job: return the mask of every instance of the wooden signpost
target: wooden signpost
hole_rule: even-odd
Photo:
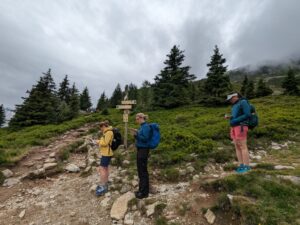
[[[124,110],[123,115],[123,122],[125,123],[124,136],[124,148],[127,149],[128,139],[128,120],[130,112],[130,109],[132,109],[132,106],[136,104],[136,100],[127,100],[126,96],[125,98],[122,102],[121,100],[121,105],[117,105],[116,108],[117,109]]]

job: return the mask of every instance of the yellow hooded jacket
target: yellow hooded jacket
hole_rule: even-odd
[[[99,143],[100,152],[102,156],[113,156],[113,151],[110,146],[111,146],[113,139],[113,134],[112,127],[107,127],[109,128],[105,128],[103,136],[100,138]]]

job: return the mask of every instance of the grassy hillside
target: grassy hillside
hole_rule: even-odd
[[[300,162],[299,158],[300,136],[300,97],[273,96],[259,99],[255,99],[251,101],[256,107],[260,120],[260,125],[250,132],[249,142],[250,150],[265,149],[268,153],[267,161],[258,163],[258,168],[245,175],[232,175],[211,183],[204,184],[204,188],[217,193],[221,196],[214,210],[229,210],[241,218],[242,223],[251,225],[264,224],[299,224],[300,212],[300,187],[288,181],[282,180],[278,175],[287,175],[300,176]],[[232,169],[235,158],[234,148],[229,137],[229,130],[228,121],[224,120],[224,113],[230,113],[230,107],[209,108],[200,106],[189,106],[170,110],[165,110],[149,112],[150,122],[156,122],[160,124],[162,136],[161,143],[157,150],[151,152],[150,163],[150,170],[159,170],[155,178],[160,181],[176,182],[189,179],[192,177],[180,175],[179,170],[187,167],[187,162],[195,168],[195,173],[201,172],[207,163],[227,163],[224,169]],[[116,110],[110,110],[110,115],[106,116],[95,114],[80,117],[74,120],[58,125],[36,126],[16,131],[11,131],[7,129],[0,129],[0,165],[16,161],[32,146],[49,144],[52,138],[71,129],[77,128],[87,123],[108,119],[112,121],[113,125],[123,130],[122,113]],[[289,140],[294,143],[290,148],[279,151],[271,150],[271,141],[283,143]],[[294,170],[274,170],[274,164],[292,165],[296,166]],[[117,151],[115,153],[116,163],[122,163],[124,155]],[[134,163],[127,166],[132,175],[136,173]],[[138,127],[134,122],[134,113],[130,117],[130,127]],[[231,204],[227,197],[227,193],[236,196]],[[133,151],[129,154],[133,162],[135,155]],[[96,134],[96,129],[94,128],[89,131]],[[132,136],[128,142],[133,143]]]

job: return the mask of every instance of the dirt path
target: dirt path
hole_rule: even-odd
[[[142,225],[155,224],[155,218],[151,215],[147,216],[147,208],[154,203],[162,203],[166,205],[163,215],[168,221],[180,224],[190,225],[199,224],[208,225],[202,209],[210,208],[216,204],[218,194],[214,193],[210,193],[200,188],[202,182],[210,181],[222,178],[232,174],[232,172],[224,172],[222,168],[218,169],[220,165],[208,165],[208,170],[204,174],[196,175],[195,179],[186,182],[172,183],[164,183],[158,180],[153,183],[155,193],[150,195],[149,199],[136,201],[133,206],[128,206],[128,210],[126,216],[130,214],[131,220],[113,221],[110,216],[110,211],[112,206],[116,199],[126,192],[132,192],[136,190],[137,182],[137,176],[131,179],[127,170],[120,167],[111,167],[110,183],[111,183],[109,192],[104,196],[96,198],[94,189],[99,180],[95,166],[89,166],[87,162],[91,156],[98,151],[97,146],[88,145],[88,152],[78,153],[72,153],[63,167],[70,163],[77,165],[83,165],[80,169],[80,173],[69,173],[64,170],[59,173],[43,179],[25,179],[18,183],[9,187],[0,187],[0,225],[15,225],[19,224],[32,225],[41,225],[45,224],[62,225],[98,225],[121,224],[133,224]],[[54,140],[53,143],[46,147],[34,148],[16,167],[11,168],[16,176],[21,176],[33,169],[40,168],[49,157],[50,154],[54,153],[76,141],[80,138],[84,138],[90,126],[86,126],[76,130],[70,131]],[[216,215],[215,225],[239,225],[238,220],[233,221],[231,214]],[[91,169],[86,176],[82,176],[82,172],[88,168]]]

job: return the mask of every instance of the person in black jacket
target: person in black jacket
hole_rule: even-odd
[[[137,166],[139,181],[139,189],[135,194],[136,198],[142,199],[143,198],[147,198],[149,194],[149,176],[147,166],[149,154],[149,145],[150,135],[151,129],[149,125],[146,121],[148,118],[148,116],[142,113],[138,113],[136,116],[136,121],[140,126],[139,130],[132,129],[132,132],[136,140],[137,156],[136,158]]]

